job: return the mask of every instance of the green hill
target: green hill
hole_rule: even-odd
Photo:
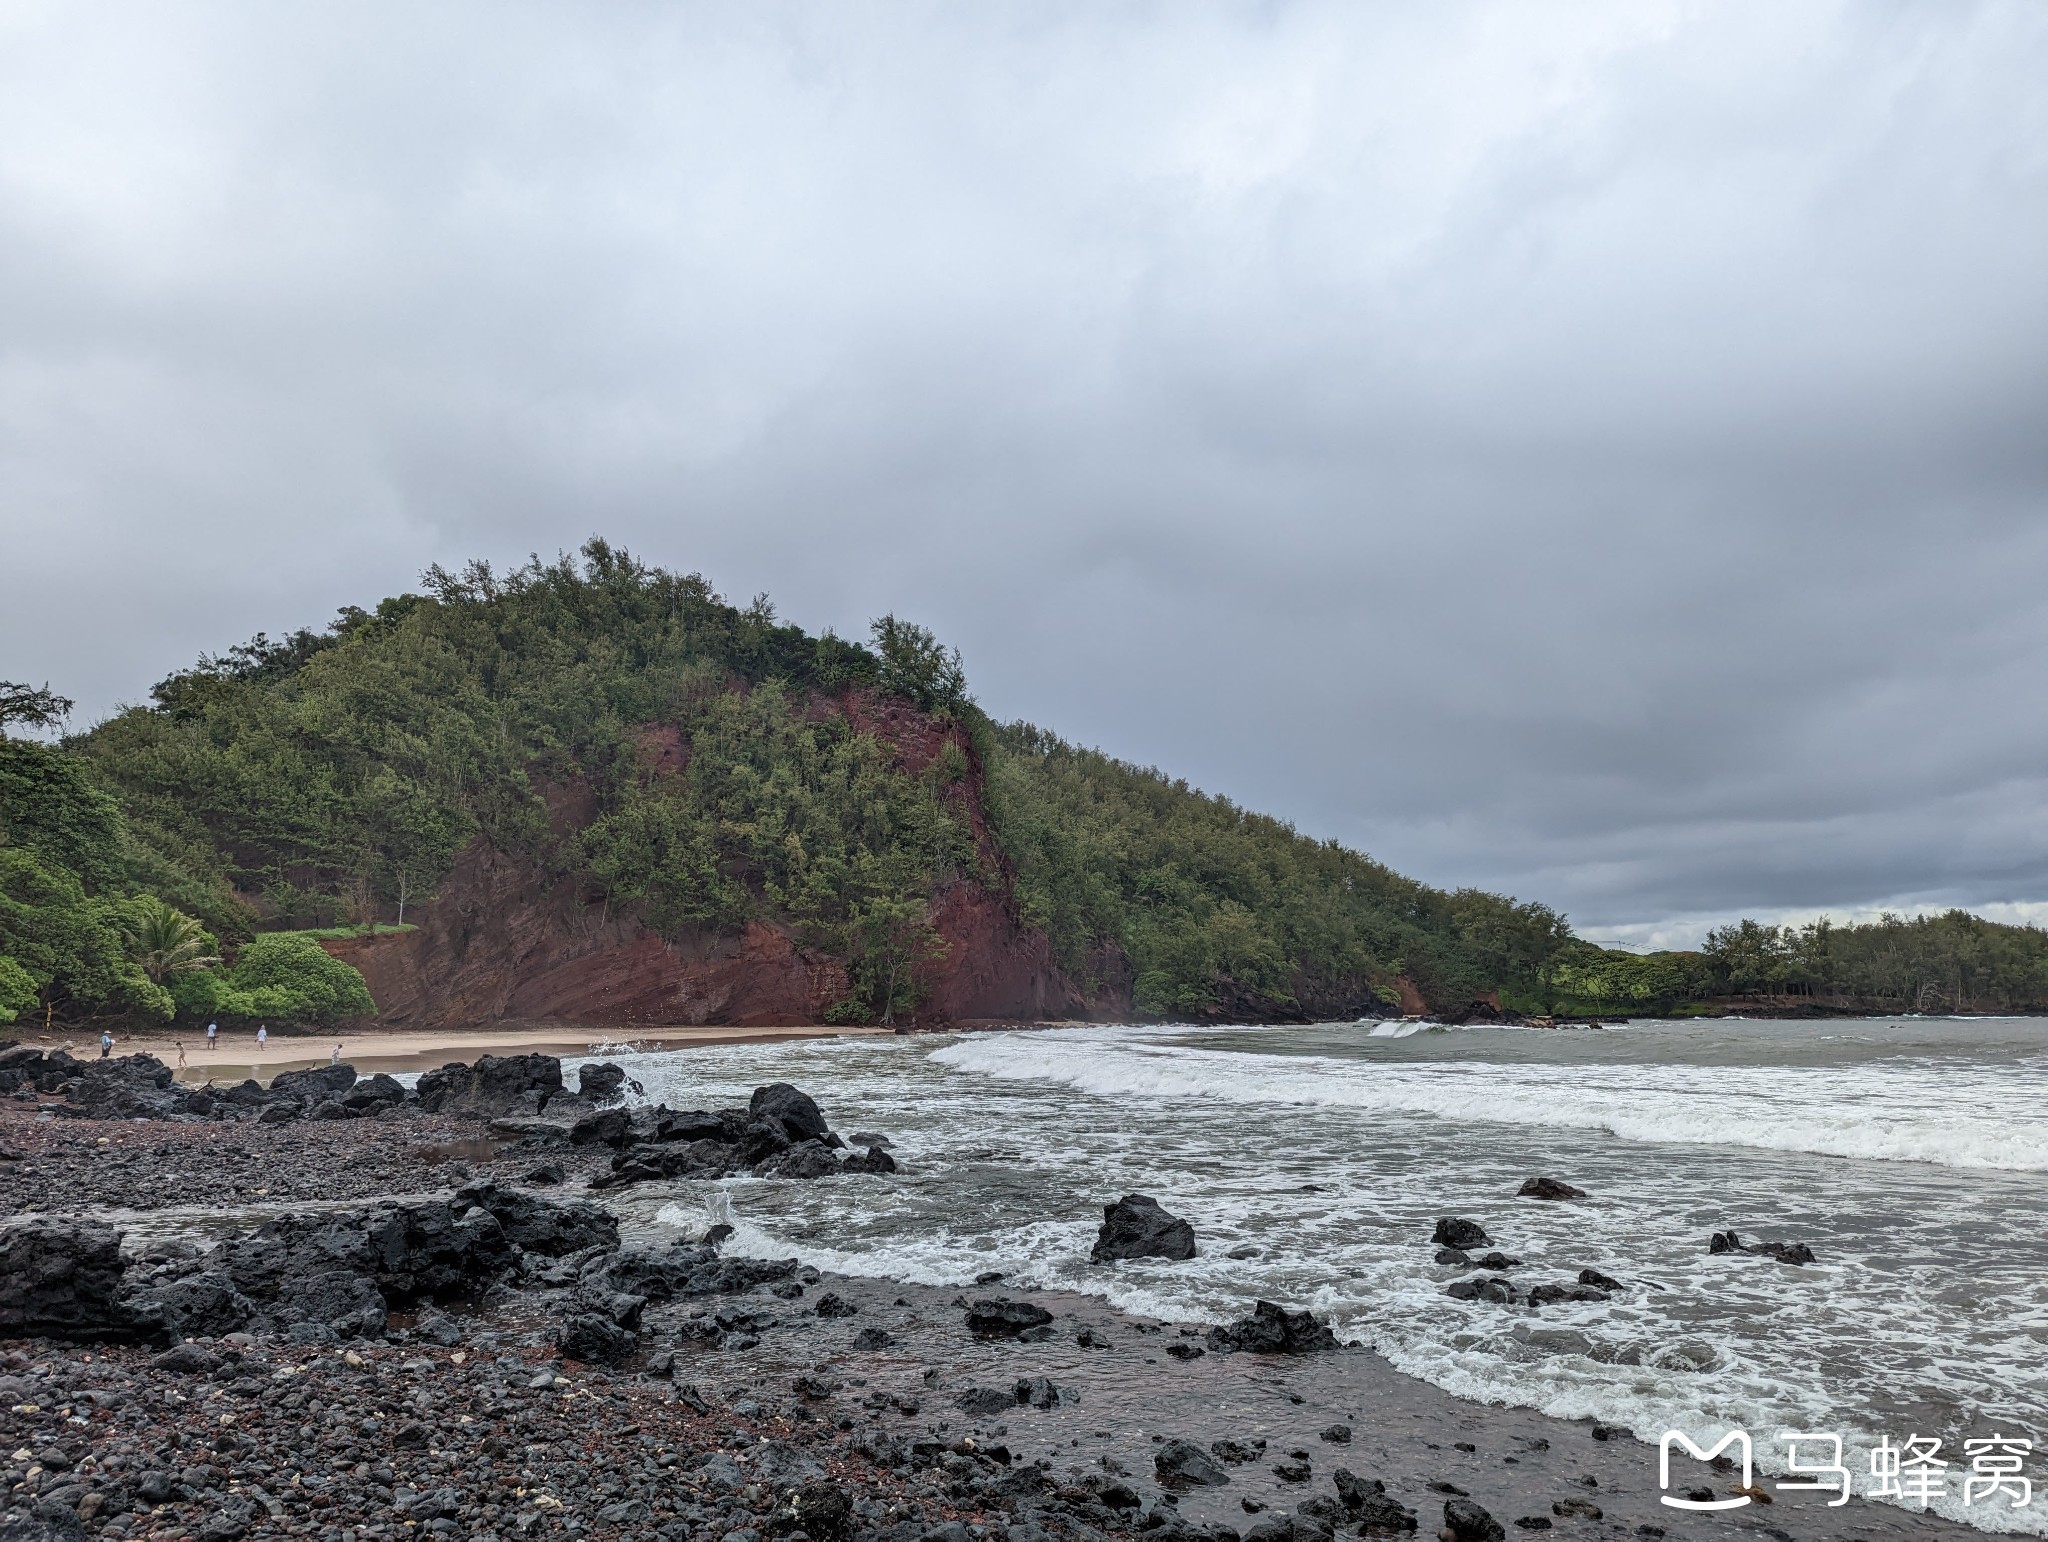
[[[0,1012],[69,1017],[215,1015],[323,1021],[371,1010],[360,967],[388,1015],[621,1014],[634,1020],[890,1019],[1043,1014],[1249,1020],[1351,1015],[1395,1004],[1460,1013],[1491,992],[1509,1006],[1641,1010],[1744,985],[1744,963],[1686,954],[1646,962],[1581,944],[1546,906],[1425,886],[1350,850],[1024,724],[995,724],[969,696],[958,657],[921,628],[885,616],[863,644],[781,623],[765,600],[731,606],[700,577],[663,572],[593,539],[578,557],[497,574],[481,564],[278,641],[261,637],[167,677],[137,706],[55,746],[0,738]],[[18,688],[0,714],[33,721],[53,706]],[[404,925],[359,944],[309,933]]]

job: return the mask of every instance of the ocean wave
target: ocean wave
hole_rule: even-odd
[[[931,1059],[960,1072],[1012,1081],[1048,1081],[1103,1098],[1150,1098],[1333,1107],[1479,1123],[1590,1130],[1633,1142],[1736,1147],[1857,1159],[2014,1171],[2048,1171],[2048,1120],[2018,1111],[2045,1089],[2029,1086],[2026,1097],[1996,1070],[1919,1076],[1899,1065],[1825,1068],[1579,1065],[1564,1066],[1474,1061],[1401,1064],[1198,1049],[1187,1045],[1114,1043],[1090,1030],[1070,1036],[1036,1033],[967,1038],[932,1053]]]

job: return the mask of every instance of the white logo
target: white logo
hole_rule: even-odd
[[[1670,1488],[1670,1461],[1672,1445],[1676,1443],[1701,1462],[1708,1462],[1732,1445],[1739,1445],[1741,1462],[1741,1488],[1752,1488],[1752,1445],[1748,1432],[1741,1430],[1732,1431],[1709,1449],[1704,1450],[1682,1431],[1668,1430],[1662,1435],[1659,1445],[1659,1466],[1660,1488]],[[1660,1503],[1675,1508],[1694,1511],[1714,1511],[1731,1509],[1747,1505],[1752,1501],[1746,1494],[1730,1498],[1704,1500],[1672,1497],[1669,1493],[1660,1495]]]

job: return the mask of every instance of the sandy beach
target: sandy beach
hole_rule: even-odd
[[[338,1045],[341,1059],[365,1075],[425,1070],[453,1061],[470,1062],[485,1054],[543,1053],[571,1062],[618,1053],[836,1037],[889,1036],[893,1029],[826,1025],[662,1027],[584,1025],[557,1023],[501,1023],[462,1030],[337,1030],[334,1034],[274,1033],[260,1049],[250,1032],[224,1033],[211,1051],[202,1032],[155,1032],[118,1036],[114,1055],[150,1054],[174,1069],[179,1081],[195,1085],[238,1082],[251,1077],[263,1082],[281,1073],[328,1063]],[[21,1042],[49,1049],[62,1048],[82,1060],[97,1057],[100,1048],[94,1036],[27,1034],[16,1035]]]

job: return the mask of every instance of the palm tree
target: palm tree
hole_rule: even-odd
[[[160,899],[148,897],[142,901],[140,918],[122,931],[128,958],[142,967],[153,983],[160,985],[177,975],[209,967],[222,961],[207,952],[208,940],[198,920],[182,913]]]

